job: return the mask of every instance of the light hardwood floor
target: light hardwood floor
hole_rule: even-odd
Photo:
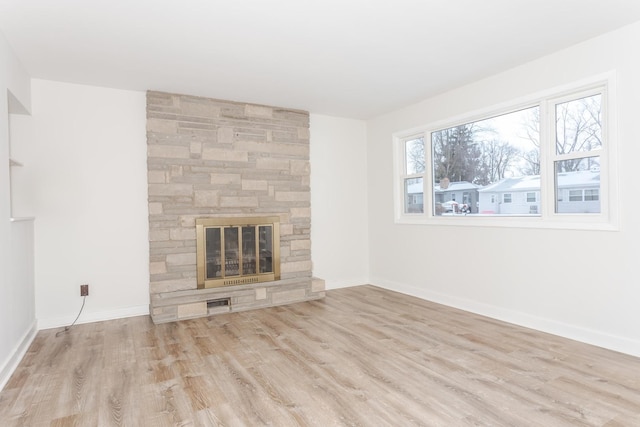
[[[74,326],[68,333],[55,338],[56,330],[40,331],[23,361],[0,395],[0,426],[9,426],[341,426],[470,426],[640,426],[640,359],[504,323],[371,286],[364,286],[329,291],[325,300],[154,326],[147,316]]]

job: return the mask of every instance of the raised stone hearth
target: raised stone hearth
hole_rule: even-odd
[[[303,111],[157,92],[147,92],[147,118],[150,272],[150,312],[155,323],[210,315],[223,312],[238,311],[316,299],[324,297],[324,281],[312,277],[310,230],[311,220],[310,215],[309,114]],[[227,217],[263,217],[276,215],[280,220],[280,279],[269,282],[198,289],[196,265],[196,219]]]

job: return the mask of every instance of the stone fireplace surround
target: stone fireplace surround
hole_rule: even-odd
[[[310,226],[309,114],[304,111],[150,91],[147,95],[147,118],[150,272],[150,311],[153,321],[158,323],[205,316],[218,313],[274,306],[324,297],[324,280],[312,277]],[[277,215],[280,219],[281,279],[271,282],[203,289],[197,289],[196,266],[196,218],[262,216]]]

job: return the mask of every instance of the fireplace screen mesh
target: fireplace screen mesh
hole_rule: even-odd
[[[197,242],[197,253],[198,287],[202,288],[253,283],[279,280],[279,217],[249,217],[247,218],[204,218],[196,220]]]

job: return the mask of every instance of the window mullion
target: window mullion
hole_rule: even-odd
[[[556,203],[554,166],[555,156],[555,113],[551,102],[540,102],[540,120],[539,124],[540,128],[540,181],[541,215],[543,219],[551,217],[555,212],[555,201]]]

